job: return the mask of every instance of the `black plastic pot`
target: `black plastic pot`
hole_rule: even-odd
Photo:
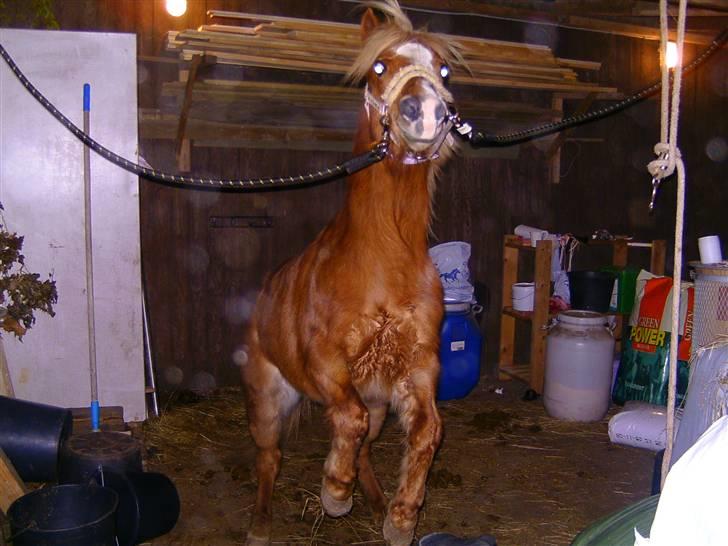
[[[8,517],[11,525],[12,541],[13,546],[115,546],[115,521],[114,516],[118,501],[118,494],[111,489],[92,484],[83,485],[73,484],[38,489],[17,499],[8,509]]]
[[[610,304],[615,278],[613,274],[607,272],[597,271],[573,271],[568,273],[570,296],[571,301],[570,304],[572,309],[581,310],[587,310],[605,313],[609,311]]]
[[[22,480],[28,482],[54,481],[57,476],[59,450],[72,431],[73,421],[71,412],[67,409],[33,402],[0,396],[0,446],[12,463]]]
[[[119,546],[131,546],[163,535],[171,531],[177,523],[180,512],[180,502],[177,490],[172,481],[164,474],[149,472],[133,472],[123,473],[104,469],[95,477],[98,483],[114,490],[119,495],[119,504],[116,514],[116,524]]]
[[[99,468],[121,472],[134,471],[142,472],[141,443],[130,436],[118,432],[96,431],[72,436],[62,447],[60,455],[58,478],[59,483],[86,483],[93,479]]]

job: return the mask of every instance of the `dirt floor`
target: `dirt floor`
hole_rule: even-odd
[[[525,386],[518,382],[483,381],[466,399],[439,403],[446,434],[429,476],[426,499],[416,531],[418,537],[437,530],[470,537],[488,533],[497,536],[499,546],[567,545],[578,532],[597,519],[649,495],[654,455],[649,451],[610,444],[606,424],[616,408],[601,422],[587,424],[558,421],[547,416],[540,401],[522,401]],[[180,520],[173,532],[152,542],[156,545],[242,545],[255,497],[254,446],[249,435],[241,392],[230,388],[207,398],[179,395],[160,419],[135,432],[144,438],[146,469],[165,473],[176,483],[183,503]],[[324,544],[347,545],[384,544],[361,494],[355,493],[353,513],[337,520],[323,516],[318,496],[323,462],[328,451],[329,438],[319,407],[314,407],[310,416],[304,418],[297,436],[287,439],[282,468],[274,498],[273,544],[293,545]],[[373,460],[388,496],[394,491],[404,438],[392,415],[373,451]]]

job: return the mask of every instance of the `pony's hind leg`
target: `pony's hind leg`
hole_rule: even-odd
[[[372,406],[368,406],[369,412],[369,430],[360,450],[358,460],[358,476],[360,485],[370,507],[375,517],[381,525],[386,512],[387,504],[387,499],[383,492],[380,484],[374,473],[370,458],[370,450],[372,442],[379,436],[386,417],[387,409],[387,405],[382,405]]]
[[[282,376],[278,369],[260,354],[259,350],[251,349],[251,358],[243,370],[243,380],[246,392],[246,404],[250,431],[258,449],[256,459],[256,469],[258,485],[256,501],[246,541],[246,546],[260,546],[269,544],[272,520],[272,497],[275,481],[280,468],[281,452],[279,447],[281,432],[285,418],[300,401],[300,396]]]

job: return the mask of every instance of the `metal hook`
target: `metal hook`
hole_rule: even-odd
[[[660,187],[662,181],[662,177],[654,176],[651,182],[652,186],[652,190],[651,197],[648,209],[650,213],[654,212],[656,205],[657,194]],[[664,163],[660,166],[660,170],[663,171],[667,170],[667,161],[669,157],[669,153],[666,151],[660,155],[660,160]]]
[[[657,195],[662,179],[658,178],[652,178],[652,188],[651,199],[649,205],[649,212],[652,213],[655,208]]]

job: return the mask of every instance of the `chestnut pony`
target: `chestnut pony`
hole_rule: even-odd
[[[352,81],[366,80],[365,96],[355,140],[354,153],[363,153],[382,139],[385,124],[391,133],[389,152],[384,160],[349,177],[346,205],[301,255],[291,260],[267,279],[257,302],[248,334],[249,360],[242,370],[251,433],[258,447],[256,464],[258,489],[247,545],[269,544],[272,518],[271,498],[281,459],[279,441],[284,421],[301,400],[301,394],[323,405],[333,435],[331,449],[325,463],[320,499],[326,514],[335,517],[347,514],[352,506],[352,493],[356,477],[374,513],[384,518],[383,536],[390,545],[410,545],[425,492],[426,476],[441,438],[441,421],[434,401],[439,369],[439,332],[443,311],[441,282],[426,249],[436,168],[452,147],[448,104],[453,100],[445,85],[450,63],[458,57],[455,47],[436,35],[415,31],[395,0],[372,2],[361,20],[362,50],[349,75]],[[370,462],[370,444],[379,434],[389,407],[395,410],[408,438],[398,488],[388,503]],[[380,24],[370,6],[385,12],[388,21]]]

